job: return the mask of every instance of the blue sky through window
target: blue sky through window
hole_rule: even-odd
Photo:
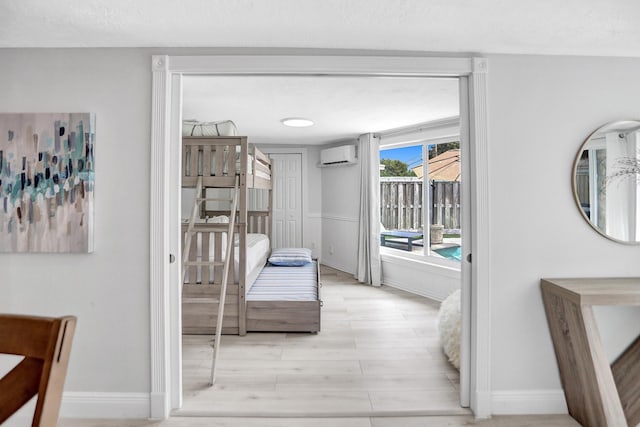
[[[422,163],[422,145],[413,146],[397,148],[385,150],[381,149],[380,152],[380,159],[392,159],[399,160],[405,163],[407,163],[410,168],[421,165]]]

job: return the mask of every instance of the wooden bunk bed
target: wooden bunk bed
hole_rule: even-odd
[[[272,196],[272,169],[270,159],[256,147],[249,145],[246,137],[200,137],[184,136],[182,147],[182,188],[193,188],[200,180],[203,192],[195,197],[206,198],[207,189],[233,189],[239,179],[239,196],[234,229],[236,245],[230,252],[228,286],[225,300],[222,333],[244,335],[248,331],[303,331],[316,332],[320,330],[320,308],[318,263],[314,263],[316,296],[314,301],[289,300],[285,301],[253,299],[247,302],[247,293],[263,270],[270,253]],[[184,334],[214,334],[216,326],[217,307],[222,281],[222,263],[226,247],[228,224],[217,220],[229,216],[231,212],[209,209],[205,203],[200,206],[200,221],[193,225],[197,233],[186,257],[188,262],[195,264],[203,260],[212,260],[212,265],[189,265],[184,276],[182,294],[182,329]],[[267,190],[266,210],[248,210],[248,188]],[[187,224],[183,224],[183,246],[186,240]]]

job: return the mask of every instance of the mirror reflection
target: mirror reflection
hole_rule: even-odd
[[[631,120],[614,122],[603,126],[590,135],[579,151],[574,167],[573,182],[574,195],[583,215],[596,230],[608,238],[625,243],[640,243],[640,121]]]

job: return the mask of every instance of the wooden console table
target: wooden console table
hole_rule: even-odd
[[[584,426],[605,427],[638,426],[640,422],[640,335],[610,366],[603,348],[592,306],[597,305],[640,305],[640,278],[580,278],[576,279],[542,279],[541,284],[543,300],[560,373],[562,384],[570,415]]]

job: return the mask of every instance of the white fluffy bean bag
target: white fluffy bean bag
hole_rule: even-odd
[[[456,290],[445,299],[441,304],[438,315],[437,321],[440,340],[442,347],[450,362],[459,370],[460,368],[460,346],[461,324],[461,307],[460,290]]]

